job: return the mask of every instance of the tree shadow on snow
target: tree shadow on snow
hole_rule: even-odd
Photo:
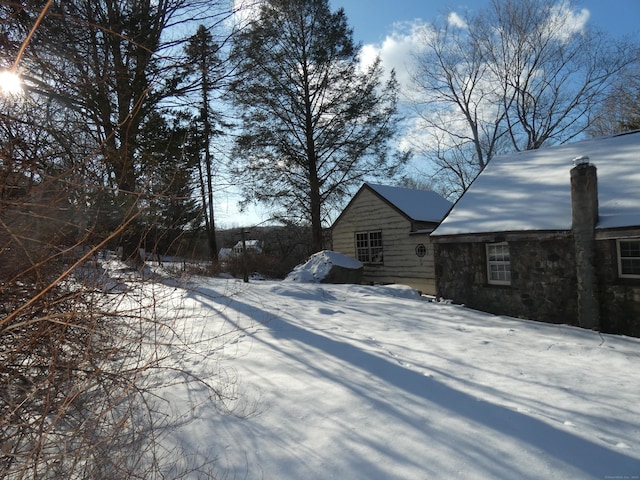
[[[337,341],[280,319],[269,324],[273,337],[304,343],[313,348],[321,350],[357,368],[377,377],[381,380],[412,395],[429,401],[459,417],[483,426],[531,446],[531,450],[544,452],[549,459],[555,459],[561,464],[572,466],[590,476],[602,478],[623,475],[630,477],[640,475],[640,461],[634,458],[566,431],[555,428],[554,426],[515,410],[485,401],[450,387],[418,372],[405,367],[396,362],[376,355],[351,344]],[[611,471],[611,465],[616,465],[616,472]]]
[[[371,375],[411,395],[431,402],[460,418],[485,427],[520,442],[534,457],[536,451],[543,452],[550,461],[550,466],[571,467],[585,473],[587,477],[599,478],[627,476],[635,479],[640,472],[640,460],[598,444],[567,431],[561,430],[547,423],[509,408],[491,403],[455,389],[400,364],[392,359],[383,358],[347,342],[338,341],[288,322],[276,314],[223,295],[213,295],[205,290],[197,292],[195,299],[204,294],[209,302],[214,298],[227,309],[238,312],[256,319],[264,319],[261,325],[267,327],[274,338],[306,344],[310,348],[318,349]],[[263,342],[275,349],[285,353],[267,339],[251,336],[255,340]],[[329,375],[326,371],[316,368],[320,374]],[[610,471],[613,464],[617,467],[615,472]],[[507,460],[501,459],[508,470]],[[402,418],[407,423],[412,419]],[[496,455],[500,455],[500,451],[496,450]]]

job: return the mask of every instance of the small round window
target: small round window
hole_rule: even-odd
[[[418,257],[424,257],[426,254],[426,246],[423,244],[418,244],[415,248],[415,252]]]

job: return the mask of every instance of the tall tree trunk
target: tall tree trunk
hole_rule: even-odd
[[[208,242],[210,258],[214,262],[218,260],[218,251],[217,247],[215,223],[213,201],[212,172],[211,157],[207,141],[205,152],[206,173],[207,177],[208,201],[208,223],[207,221],[208,229],[207,228],[208,236]]]
[[[311,225],[311,245],[313,252],[317,252],[323,250],[323,241],[321,215],[321,203],[319,182],[315,168],[310,170],[311,175],[310,188]]]
[[[186,49],[187,56],[191,64],[195,67],[193,73],[197,75],[201,93],[200,116],[202,123],[202,144],[198,146],[204,150],[204,159],[206,179],[206,188],[202,176],[202,167],[199,166],[201,181],[201,190],[210,259],[215,263],[218,259],[218,251],[216,237],[215,220],[213,202],[213,161],[210,148],[212,133],[211,117],[209,101],[209,94],[213,87],[211,78],[219,61],[217,54],[218,47],[213,41],[205,27],[201,25],[194,36],[192,36]]]
[[[210,259],[214,262],[218,260],[213,200],[212,163],[210,148],[211,136],[211,125],[209,117],[209,105],[208,94],[209,84],[207,76],[205,52],[203,50],[202,67],[202,113],[204,124],[204,147],[208,195],[208,218],[209,216],[208,240]]]
[[[321,187],[318,172],[318,160],[314,137],[313,112],[310,88],[310,77],[307,68],[307,62],[305,62],[303,67],[305,82],[304,81],[305,97],[305,118],[306,142],[309,188],[309,202],[311,221],[311,244],[312,252],[320,252],[323,248],[322,228],[321,205]],[[306,59],[306,50],[304,56]]]

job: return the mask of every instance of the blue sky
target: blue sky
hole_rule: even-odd
[[[394,22],[409,22],[418,19],[428,22],[436,20],[439,16],[447,13],[450,9],[461,12],[467,9],[474,11],[483,9],[489,4],[490,0],[331,0],[332,9],[344,8],[350,25],[354,30],[355,39],[365,44],[371,43],[375,44],[383,42],[387,35],[391,35],[394,31]],[[615,36],[619,36],[623,34],[640,34],[640,0],[584,0],[574,2],[578,9],[587,9],[589,13],[589,22]]]
[[[407,26],[419,21],[428,23],[437,20],[439,16],[444,19],[451,10],[461,14],[467,10],[472,12],[487,8],[492,0],[329,0],[332,10],[342,7],[346,13],[349,24],[354,29],[354,39],[363,44],[362,60],[365,65],[379,55],[385,70],[394,69],[401,86],[401,92],[407,92],[412,61],[411,53],[421,41],[414,31]],[[574,23],[579,24],[591,24],[615,37],[635,34],[635,38],[640,38],[640,0],[574,0]],[[226,224],[233,224],[235,218],[243,218],[241,224],[259,223],[268,217],[268,207],[252,207],[248,213],[238,216],[232,201],[230,200],[217,211],[222,212],[222,221]],[[399,138],[399,144],[404,147],[410,136]]]

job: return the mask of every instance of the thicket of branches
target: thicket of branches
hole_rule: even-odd
[[[166,478],[167,472],[180,473],[159,442],[172,420],[157,413],[155,402],[156,374],[170,366],[174,370],[187,349],[173,333],[175,319],[156,315],[154,305],[161,300],[150,294],[137,268],[124,267],[117,279],[103,269],[105,246],[119,238],[142,213],[118,224],[104,237],[96,224],[88,223],[83,208],[87,198],[113,193],[107,187],[87,186],[85,169],[93,169],[91,158],[65,169],[55,154],[53,136],[47,135],[47,126],[33,118],[33,124],[10,132],[15,141],[3,144],[0,190],[0,346],[0,477],[10,479],[35,478]],[[223,382],[210,387],[212,400],[224,402],[220,391],[229,389]],[[184,465],[185,469],[207,474],[209,465]],[[15,112],[16,118],[27,118],[29,111]],[[3,123],[3,127],[20,125],[15,122]]]
[[[10,479],[35,478],[167,478],[195,470],[205,476],[211,471],[208,465],[170,464],[178,455],[166,456],[161,440],[173,420],[158,413],[155,397],[159,370],[176,370],[187,348],[172,327],[176,319],[159,316],[154,306],[158,301],[138,269],[139,247],[155,253],[191,254],[199,237],[202,209],[194,192],[199,152],[191,145],[194,114],[187,110],[168,107],[170,101],[176,103],[194,87],[180,82],[185,68],[183,49],[189,34],[204,22],[212,29],[230,15],[211,1],[190,0],[122,2],[103,0],[92,2],[54,2],[24,53],[19,67],[25,83],[22,94],[0,98],[0,477]],[[0,2],[2,60],[15,58],[45,1],[33,1],[27,6],[11,2]],[[128,261],[116,277],[104,269],[105,252],[121,250]],[[193,377],[209,389],[214,409],[221,407],[230,388],[223,379],[215,385]]]
[[[589,133],[593,136],[601,136],[610,135],[627,131],[640,129],[640,65],[636,65],[635,67],[617,78],[612,89],[607,96],[602,104],[595,112],[593,121],[589,128]]]

